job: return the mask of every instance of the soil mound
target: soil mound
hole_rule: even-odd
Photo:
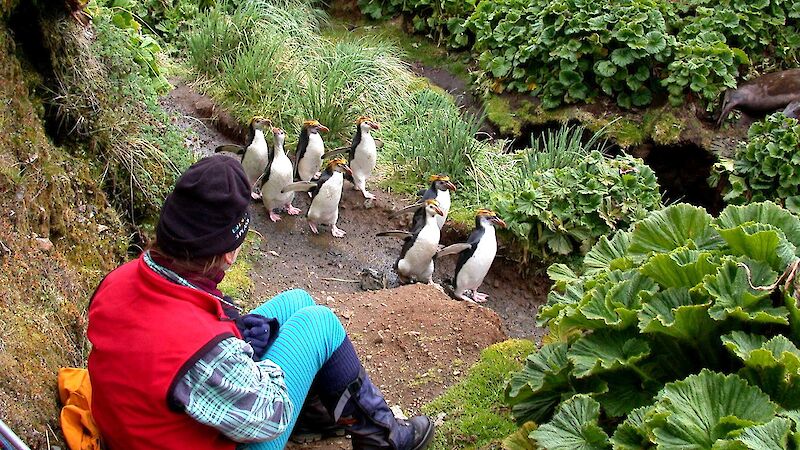
[[[506,338],[500,317],[492,310],[452,299],[431,285],[416,284],[376,291],[329,295],[317,301],[332,308],[345,326],[370,376],[383,392],[390,406],[399,405],[407,416],[419,413],[419,408],[443,392],[449,386],[453,385],[470,366],[477,361],[481,350]],[[304,445],[290,444],[287,449],[313,448],[318,449],[350,449],[349,441],[342,438]]]

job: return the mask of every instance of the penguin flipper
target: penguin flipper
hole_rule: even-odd
[[[285,193],[293,191],[310,191],[317,187],[318,182],[304,181],[300,181],[298,182],[290,183],[284,187],[281,191],[281,193]]]
[[[392,212],[389,216],[389,218],[394,218],[402,214],[408,213],[409,212],[416,211],[424,206],[424,203],[417,203],[410,205],[403,208],[399,210]]]
[[[226,144],[218,146],[215,150],[215,153],[217,153],[225,151],[233,153],[240,154],[244,153],[245,147],[240,145],[234,144]]]
[[[339,155],[343,154],[348,151],[350,147],[348,146],[344,146],[346,147],[341,147],[328,151],[323,154],[323,159],[327,159],[333,156]]]
[[[460,253],[465,250],[469,249],[472,245],[468,243],[456,243],[458,244],[453,244],[444,248],[436,253],[436,258],[444,256],[456,254]]]
[[[376,234],[376,236],[381,237],[392,237],[404,239],[411,237],[413,235],[411,232],[403,230],[391,230],[382,232]]]

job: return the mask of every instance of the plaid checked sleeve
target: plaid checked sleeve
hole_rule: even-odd
[[[221,341],[201,358],[176,384],[172,394],[173,400],[184,407],[187,414],[197,421],[215,428],[233,441],[242,443],[268,441],[286,431],[292,418],[293,407],[285,384],[283,370],[270,360],[253,361],[253,352],[251,346],[240,339],[228,338]]]

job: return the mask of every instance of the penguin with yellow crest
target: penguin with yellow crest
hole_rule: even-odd
[[[506,228],[505,222],[492,211],[487,209],[479,209],[476,213],[475,228],[468,238],[466,243],[453,244],[437,252],[436,258],[454,254],[459,254],[453,281],[453,294],[456,299],[480,303],[485,302],[488,296],[478,291],[495,258],[497,250],[497,240],[495,230],[495,226]],[[466,295],[468,291],[472,297]]]
[[[380,124],[368,116],[361,116],[356,121],[356,131],[352,140],[349,156],[349,163],[353,173],[352,178],[354,189],[360,190],[366,199],[372,199],[376,196],[366,190],[366,182],[375,168],[377,160],[377,148],[375,140],[371,134],[371,130],[380,130]]]
[[[443,173],[439,173],[431,176],[429,179],[430,185],[428,189],[420,192],[421,198],[418,202],[403,208],[391,214],[389,218],[393,218],[401,214],[413,211],[415,212],[412,222],[411,231],[415,230],[424,225],[425,219],[425,213],[423,208],[426,200],[433,199],[437,200],[439,206],[443,213],[441,216],[436,216],[437,225],[441,229],[445,223],[451,204],[451,196],[450,192],[456,190],[455,186],[451,181],[449,176]]]
[[[425,205],[422,210],[425,214],[424,224],[416,230],[409,231],[395,230],[378,233],[377,236],[383,236],[396,237],[404,239],[404,244],[401,250],[400,256],[395,264],[395,268],[401,281],[405,282],[414,281],[431,283],[434,266],[433,258],[439,247],[439,242],[441,234],[435,218],[444,214],[435,199],[425,200]]]
[[[312,197],[310,206],[307,215],[309,226],[313,233],[318,234],[317,224],[326,224],[331,226],[331,234],[336,238],[342,237],[347,233],[337,227],[339,212],[339,203],[341,199],[343,184],[343,177],[345,173],[352,174],[351,170],[343,158],[339,158],[330,161],[316,181],[300,181],[292,183],[283,188],[281,192],[285,193],[293,191],[309,191]]]
[[[215,153],[226,151],[241,155],[241,163],[251,185],[251,195],[253,199],[261,199],[261,194],[255,190],[256,184],[264,172],[271,158],[270,151],[263,131],[271,129],[272,123],[270,119],[259,116],[254,116],[250,122],[248,135],[246,145],[242,146],[234,144],[228,144],[219,146],[215,149]]]
[[[295,173],[294,177],[295,181],[309,181],[317,176],[322,165],[325,150],[323,140],[319,132],[328,132],[329,129],[316,120],[307,120],[304,121],[300,132],[296,149]]]

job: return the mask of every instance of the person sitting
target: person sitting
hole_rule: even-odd
[[[258,450],[283,449],[302,411],[317,422],[304,422],[306,428],[342,427],[352,435],[352,449],[422,450],[432,441],[434,426],[426,415],[404,420],[396,419],[380,392],[367,375],[343,326],[329,308],[316,304],[307,292],[297,289],[281,293],[248,314],[241,314],[232,300],[217,289],[228,268],[234,264],[249,227],[250,184],[238,160],[220,155],[201,159],[186,170],[164,202],[157,226],[155,243],[138,258],[113,270],[102,280],[91,299],[88,314],[88,337],[92,344],[88,365],[93,394],[91,411],[108,449],[245,449]]]

